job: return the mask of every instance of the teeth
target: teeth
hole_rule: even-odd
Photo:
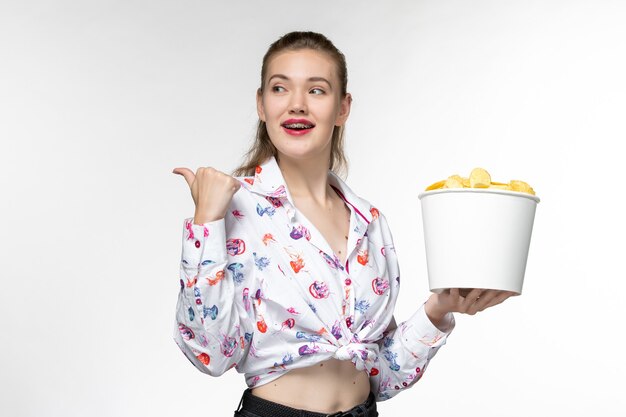
[[[287,124],[283,125],[287,128],[294,129],[304,129],[311,128],[314,126],[301,123],[294,123],[292,124]]]

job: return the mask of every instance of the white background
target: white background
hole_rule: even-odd
[[[619,415],[625,408],[623,310],[625,285],[624,152],[626,101],[626,4],[621,1],[250,1],[229,2],[144,0],[31,2],[3,0],[0,4],[0,278],[0,414],[4,416],[230,416],[245,386],[243,377],[232,370],[218,379],[201,374],[185,359],[172,340],[183,219],[193,215],[193,203],[183,178],[170,173],[175,166],[211,166],[230,172],[249,145],[257,121],[253,97],[259,84],[261,59],[270,43],[292,29],[324,32],[346,55],[354,103],[347,130],[347,150],[352,165],[347,183],[386,214],[393,231],[404,281],[395,316],[402,322],[429,296],[418,195],[429,183],[482,165],[498,180],[525,179],[540,196],[522,296],[473,317],[457,315],[457,327],[417,385],[379,406],[382,416],[414,415],[467,416]]]

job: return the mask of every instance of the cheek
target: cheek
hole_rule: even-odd
[[[317,118],[321,120],[329,121],[333,121],[337,116],[339,112],[339,106],[335,103],[327,101],[325,102],[313,103],[309,105],[309,108],[315,113]]]
[[[334,128],[336,122],[339,115],[339,108],[334,106],[331,110],[327,110],[325,114],[324,115],[324,119],[327,124],[332,128]]]
[[[268,98],[263,101],[264,111],[266,119],[275,119],[279,117],[281,113],[282,105],[280,98]]]

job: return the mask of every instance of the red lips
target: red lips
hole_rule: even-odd
[[[312,122],[306,119],[289,119],[280,124],[283,126],[290,124],[303,124],[307,125],[316,126]]]
[[[301,136],[310,132],[315,126],[312,122],[306,119],[289,119],[281,124],[281,126],[285,132],[293,136]]]

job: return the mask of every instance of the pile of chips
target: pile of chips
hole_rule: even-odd
[[[476,168],[471,171],[469,178],[462,177],[458,175],[453,175],[444,180],[434,183],[425,189],[427,191],[450,188],[468,188],[497,189],[527,193],[535,196],[535,192],[532,187],[524,181],[516,180],[512,180],[508,183],[492,182],[490,174],[484,168]]]

